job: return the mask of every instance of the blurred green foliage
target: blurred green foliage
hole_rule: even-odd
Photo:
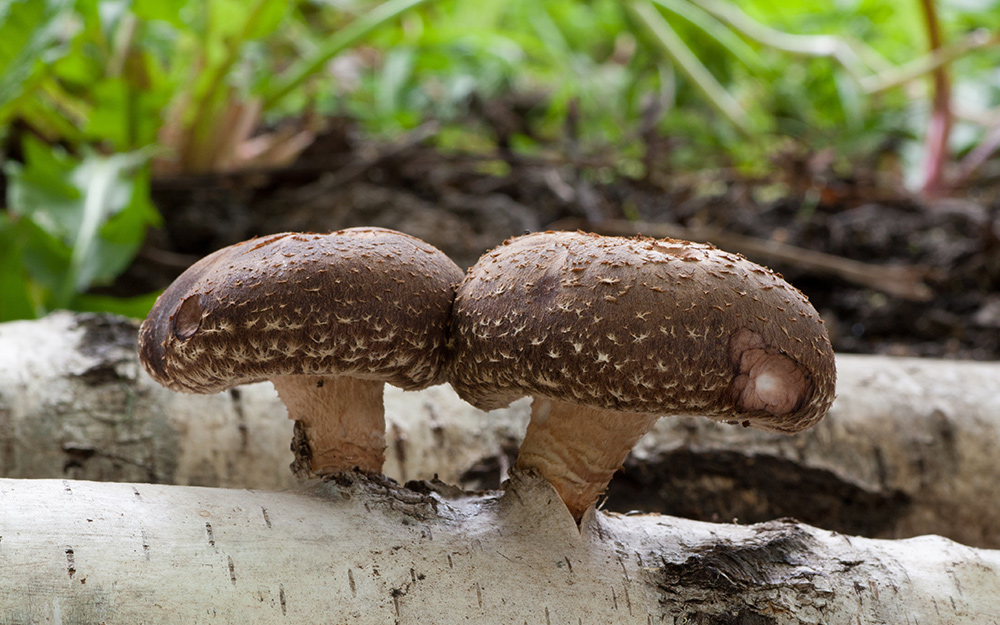
[[[4,169],[8,186],[8,214],[5,223],[0,223],[0,236],[7,240],[2,255],[10,257],[11,265],[0,270],[3,297],[0,301],[0,315],[8,318],[31,317],[51,310],[67,308],[81,310],[100,308],[86,292],[92,285],[108,283],[127,267],[141,243],[147,225],[156,224],[160,218],[149,200],[149,177],[143,166],[148,157],[140,152],[99,155],[89,151],[80,158],[28,136],[24,142],[24,163],[7,162]],[[115,312],[143,316],[153,301],[146,297],[119,301],[100,300],[106,305],[113,304]]]
[[[89,288],[110,282],[127,266],[158,217],[149,197],[150,179],[157,174],[236,168],[263,163],[241,160],[240,143],[291,118],[305,125],[331,114],[350,114],[372,135],[393,135],[433,118],[445,124],[436,138],[442,148],[490,152],[502,138],[520,151],[570,150],[609,157],[616,175],[643,176],[653,164],[643,159],[651,135],[670,138],[669,170],[731,167],[750,175],[765,175],[788,146],[831,150],[842,167],[883,150],[897,151],[911,171],[918,171],[919,146],[928,122],[926,23],[918,0],[775,1],[669,0],[389,0],[0,0],[0,153],[5,154],[6,204],[0,215],[0,320],[37,316],[56,308],[113,309],[141,316],[152,298],[121,301],[87,295]],[[948,0],[937,5],[941,29],[955,49],[946,67],[963,116],[956,117],[951,149],[959,157],[981,143],[1000,104],[999,0]],[[529,122],[504,139],[482,120],[484,106],[499,101]],[[303,135],[274,135],[269,153],[293,158]]]
[[[330,34],[313,36],[314,52],[302,54],[288,47],[292,40],[274,35],[280,25],[289,21],[308,22],[296,3],[277,0],[0,0],[0,149],[7,155],[3,167],[6,196],[0,218],[0,321],[41,316],[54,309],[107,310],[142,317],[152,305],[156,294],[125,299],[89,294],[90,287],[106,285],[127,268],[143,242],[147,228],[161,220],[150,198],[150,179],[157,172],[207,171],[222,165],[233,166],[240,141],[257,131],[260,102],[277,88],[290,95],[312,76],[302,71],[274,87],[269,84],[278,69],[297,61],[317,66],[363,36],[423,0],[392,0],[337,30],[342,42],[321,43]]]
[[[473,93],[486,100],[511,93],[539,92],[545,95],[535,113],[535,131],[552,142],[562,138],[571,108],[579,112],[581,142],[597,151],[609,146],[626,154],[642,152],[645,137],[638,131],[649,111],[658,107],[657,130],[675,139],[672,160],[677,168],[732,167],[760,174],[789,139],[816,149],[834,148],[843,165],[882,146],[921,139],[929,107],[920,79],[893,90],[878,90],[880,73],[926,55],[928,46],[917,1],[821,3],[809,0],[745,0],[737,4],[748,16],[785,33],[836,38],[842,48],[859,57],[858,66],[871,74],[864,88],[849,68],[827,55],[789,52],[745,36],[700,6],[714,4],[697,0],[658,0],[652,3],[705,71],[742,110],[741,128],[728,121],[655,42],[653,36],[627,7],[643,3],[612,0],[512,0],[501,3],[438,2],[379,33],[372,43],[384,53],[348,96],[333,87],[323,110],[347,110],[367,123],[370,131],[390,133],[416,125],[423,118],[461,114]],[[981,110],[1000,106],[1000,48],[994,34],[992,43],[952,64],[956,93],[974,93]],[[1000,2],[993,0],[948,4],[942,14],[949,37],[955,42],[978,29],[997,29]],[[958,154],[970,148],[984,133],[982,127],[959,121],[969,132],[956,134]],[[814,41],[818,50],[833,42]]]

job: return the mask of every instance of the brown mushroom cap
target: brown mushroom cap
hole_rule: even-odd
[[[483,257],[468,273],[458,290],[452,321],[451,383],[463,398],[483,410],[498,408],[523,395],[541,396],[594,408],[659,415],[696,414],[783,432],[801,431],[821,419],[833,401],[835,381],[834,356],[823,323],[804,295],[770,270],[708,245],[665,239],[603,237],[587,233],[549,232],[516,237]]]
[[[306,476],[358,468],[379,473],[385,458],[383,387],[385,381],[405,389],[418,389],[443,381],[446,337],[455,286],[462,276],[461,270],[439,250],[414,237],[381,228],[355,228],[324,235],[284,233],[249,241],[218,250],[189,268],[159,298],[139,331],[139,356],[151,377],[171,389],[195,393],[214,393],[240,384],[271,380],[296,424],[293,471]]]
[[[354,228],[328,234],[282,233],[233,245],[207,256],[187,270],[160,296],[140,330],[140,357],[153,378],[171,389],[196,393],[214,393],[240,384],[257,382],[283,375],[341,375],[385,381],[405,389],[421,388],[443,381],[444,341],[453,298],[453,285],[461,279],[461,270],[439,250],[414,237],[382,228]]]

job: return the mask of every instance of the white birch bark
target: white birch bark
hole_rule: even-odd
[[[270,383],[248,385],[217,395],[190,395],[173,392],[155,383],[138,364],[135,323],[119,318],[59,312],[40,320],[0,323],[0,476],[20,478],[66,478],[105,481],[144,482],[277,490],[296,487],[297,481],[289,470],[292,424]],[[449,387],[435,387],[417,394],[389,387],[385,398],[388,442],[386,473],[401,481],[439,476],[455,483],[461,474],[485,458],[495,458],[502,448],[515,449],[527,420],[527,403],[486,415],[458,399]]]
[[[838,397],[829,415],[816,428],[792,437],[728,426],[697,418],[664,418],[643,441],[612,483],[611,496],[639,508],[689,513],[671,497],[679,493],[717,512],[720,521],[793,515],[822,525],[842,516],[850,532],[894,538],[935,532],[973,546],[1000,547],[1000,500],[994,488],[1000,481],[1000,363],[975,363],[838,355]],[[273,489],[293,488],[296,483],[289,471],[291,424],[269,384],[252,385],[214,396],[181,395],[158,386],[144,374],[135,357],[135,326],[106,318],[58,313],[39,321],[0,324],[0,475],[11,477],[50,477]],[[527,420],[528,402],[521,400],[507,410],[483,413],[460,401],[446,385],[414,394],[387,387],[387,474],[400,481],[438,477],[448,483],[495,488],[518,444]]]
[[[864,533],[890,538],[932,533],[946,535],[967,545],[1000,548],[1000,497],[996,496],[1000,477],[1000,364],[886,357],[842,355],[838,357],[838,396],[829,414],[813,429],[792,437],[717,425],[704,419],[661,419],[626,463],[626,474],[656,465],[680,451],[709,459],[736,453],[742,460],[726,475],[701,476],[706,482],[697,486],[698,476],[674,484],[664,483],[662,488],[690,487],[697,496],[743,497],[742,509],[771,509],[775,503],[767,497],[800,499],[802,511],[787,512],[801,518],[806,507],[812,511],[812,523],[824,523],[824,518],[839,512],[863,524],[865,514],[873,522]],[[767,481],[754,488],[733,488],[741,470],[765,474]],[[846,510],[853,504],[835,500],[838,496],[859,505],[855,511]]]
[[[0,480],[0,623],[71,625],[101,623],[306,623],[407,624],[496,623],[594,624],[731,623],[856,625],[911,623],[951,625],[1000,623],[1000,552],[969,548],[935,536],[896,541],[848,537],[787,521],[748,526],[710,524],[659,516],[589,515],[579,531],[550,487],[536,478],[516,475],[509,495],[449,493],[447,488],[415,491],[354,476],[311,486],[303,493],[280,493],[139,484],[96,483],[65,480]]]

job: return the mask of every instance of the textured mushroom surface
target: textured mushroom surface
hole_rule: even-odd
[[[604,237],[585,233],[549,232],[514,238],[484,256],[468,273],[457,294],[451,328],[450,381],[462,397],[482,410],[495,409],[527,394],[595,408],[654,415],[696,414],[782,432],[801,431],[821,419],[833,401],[836,376],[832,349],[821,319],[804,295],[773,272],[739,256],[702,244],[666,239]]]
[[[170,389],[207,394],[238,385],[286,375],[342,375],[388,382],[405,389],[422,388],[443,380],[444,345],[455,285],[463,277],[460,269],[439,250],[414,237],[382,228],[355,228],[327,234],[282,233],[229,246],[206,257],[187,270],[160,296],[140,330],[139,348],[142,361],[153,378]]]

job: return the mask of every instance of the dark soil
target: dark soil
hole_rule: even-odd
[[[991,193],[976,191],[976,199],[921,200],[876,183],[864,172],[838,178],[812,158],[790,158],[780,169],[780,180],[750,180],[725,172],[668,176],[662,171],[641,181],[614,175],[614,162],[597,158],[523,158],[501,148],[487,157],[443,153],[426,142],[404,138],[390,145],[359,141],[350,123],[339,119],[293,166],[275,170],[162,178],[154,181],[154,199],[165,219],[165,229],[153,232],[136,263],[109,292],[132,295],[164,287],[189,264],[210,251],[254,236],[283,231],[328,231],[367,224],[408,232],[440,248],[462,266],[472,265],[485,250],[526,231],[569,227],[612,233],[655,234],[660,223],[731,249],[780,272],[808,295],[826,320],[836,351],[978,359],[1000,359],[1000,184]],[[863,262],[862,273],[875,277],[884,268],[913,269],[905,281],[891,277],[865,284],[837,272],[799,263],[799,248],[827,253],[826,260]],[[762,253],[756,248],[776,243],[791,248],[791,256]],[[897,287],[911,279],[922,290],[915,295]],[[725,244],[734,235],[743,235],[736,246]],[[740,250],[748,236],[755,245]]]

